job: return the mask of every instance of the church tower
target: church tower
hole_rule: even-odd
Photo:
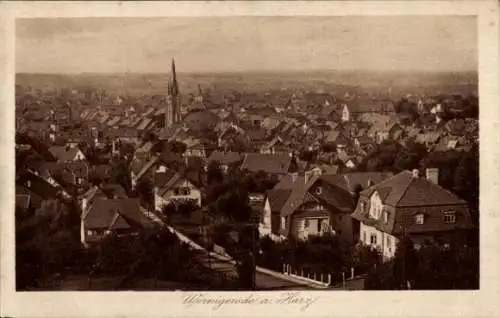
[[[181,105],[180,100],[180,96],[178,84],[176,76],[175,63],[174,59],[172,59],[171,70],[171,74],[172,78],[169,80],[168,87],[166,103],[165,118],[165,131],[169,128],[174,124],[181,120],[180,105]]]

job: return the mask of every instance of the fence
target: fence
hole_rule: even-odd
[[[322,284],[329,287],[337,285],[341,283],[345,285],[346,281],[350,280],[355,279],[355,270],[352,266],[349,272],[344,272],[330,273],[320,272],[312,270],[305,268],[294,268],[289,264],[283,264],[283,273],[290,276],[299,278],[303,280],[308,280],[313,282]]]

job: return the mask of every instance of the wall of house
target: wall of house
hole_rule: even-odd
[[[360,240],[363,244],[377,248],[381,252],[383,257],[387,260],[394,257],[398,241],[399,241],[397,237],[381,231],[372,226],[361,223],[360,226]],[[376,238],[376,243],[375,241],[373,245],[371,238],[372,236]]]
[[[186,180],[182,180],[173,185],[171,189],[166,192],[163,196],[159,196],[156,192],[155,197],[155,209],[161,211],[163,205],[165,205],[172,201],[186,199],[190,200],[194,200],[198,206],[201,206],[201,191],[195,187],[192,183]],[[184,188],[189,189],[189,194],[177,194],[175,190],[179,188]]]
[[[76,161],[81,160],[85,160],[85,157],[82,151],[79,150],[76,154],[74,160]]]
[[[302,209],[294,213],[292,217],[290,231],[290,236],[292,236],[301,239],[306,239],[310,235],[319,235],[323,234],[321,226],[322,223],[326,223],[330,227],[331,221],[330,213],[324,208],[319,204],[320,209],[308,208],[302,207]],[[318,230],[318,225],[320,227]],[[306,227],[307,222],[308,226]]]
[[[383,205],[381,200],[377,192],[375,191],[370,198],[370,202],[369,213],[370,217],[374,219],[379,219],[382,215]]]
[[[459,205],[447,205],[435,206],[398,208],[397,213],[403,217],[398,218],[395,228],[401,228],[403,224],[407,232],[415,242],[421,244],[426,240],[439,242],[440,241],[446,242],[457,232],[457,228],[464,228],[472,224],[467,205],[463,204]],[[455,211],[456,222],[448,225],[445,221],[445,213],[451,211]],[[416,215],[420,213],[424,214],[424,224],[416,224]]]
[[[338,213],[332,213],[330,218],[331,222],[330,224],[332,228],[344,243],[352,244],[354,240],[352,221],[350,214]]]
[[[266,199],[262,213],[263,213],[260,224],[259,225],[259,232],[261,236],[269,235],[272,233],[271,228],[272,230],[271,217],[271,208],[268,200]]]

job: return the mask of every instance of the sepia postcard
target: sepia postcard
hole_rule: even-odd
[[[499,2],[486,1],[374,1],[110,2],[1,2],[0,96],[1,140],[1,281],[0,316],[13,317],[444,317],[500,317],[500,247],[498,203],[500,169],[498,133],[499,124]]]

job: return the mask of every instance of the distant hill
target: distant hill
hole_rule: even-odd
[[[195,92],[198,84],[204,89],[251,91],[268,91],[284,89],[295,90],[321,90],[327,92],[341,91],[347,89],[360,88],[364,91],[380,91],[387,92],[390,87],[393,93],[412,92],[416,93],[420,91],[427,94],[450,93],[472,93],[477,92],[477,72],[443,73],[391,72],[378,72],[358,71],[354,72],[334,71],[291,71],[289,72],[256,72],[234,73],[177,73],[180,86],[182,92]],[[162,94],[166,91],[167,82],[171,74],[166,73],[142,74],[138,73],[118,74],[38,74],[18,73],[16,77],[16,84],[36,89],[69,88],[80,90],[103,88],[111,94],[127,94],[131,95]]]

